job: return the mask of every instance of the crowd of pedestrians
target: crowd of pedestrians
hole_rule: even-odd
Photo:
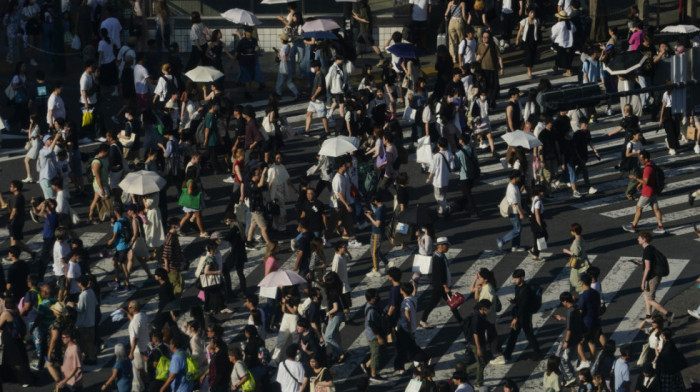
[[[142,287],[157,287],[157,315],[151,319],[143,310],[144,302],[133,300],[109,317],[128,320],[128,343],[113,346],[113,370],[100,389],[126,391],[333,391],[333,368],[355,354],[341,338],[341,326],[363,318],[368,351],[359,364],[371,383],[382,383],[390,345],[395,348],[394,374],[420,382],[420,391],[447,391],[444,380],[434,380],[434,364],[416,340],[416,328],[431,329],[430,312],[445,300],[464,330],[468,350],[449,381],[459,391],[485,390],[484,368],[510,363],[521,330],[536,360],[546,360],[533,326],[533,316],[540,311],[543,290],[520,268],[512,272],[513,303],[501,303],[493,270],[481,268],[469,284],[476,303],[472,312],[456,307],[449,256],[450,239],[436,235],[432,222],[405,225],[399,217],[415,202],[407,179],[418,172],[406,167],[410,150],[429,157],[422,162],[426,186],[432,186],[438,217],[446,219],[462,210],[474,219],[482,219],[472,189],[479,183],[481,163],[500,160],[510,172],[500,214],[511,222],[511,230],[495,240],[498,249],[521,253],[522,222],[528,217],[532,231],[531,259],[543,262],[540,249],[547,240],[546,201],[568,185],[573,199],[598,192],[588,177],[589,149],[600,160],[587,126],[612,113],[611,103],[599,114],[594,106],[556,112],[543,103],[554,78],[581,75],[580,84],[598,83],[608,92],[648,86],[659,61],[684,54],[686,44],[653,46],[653,26],[633,16],[629,30],[592,28],[592,21],[579,0],[560,0],[556,8],[539,1],[449,1],[444,10],[446,42],[436,48],[435,78],[424,75],[419,61],[380,50],[406,41],[424,49],[432,1],[410,0],[411,23],[380,48],[372,37],[372,15],[367,0],[358,1],[351,12],[360,34],[356,44],[370,46],[380,63],[363,67],[359,85],[350,77],[359,61],[354,43],[340,39],[310,39],[302,37],[303,16],[292,2],[279,39],[277,78],[261,119],[250,104],[254,87],[265,91],[256,29],[247,26],[230,47],[222,39],[221,31],[208,29],[198,12],[191,12],[190,57],[183,63],[176,43],[170,41],[171,11],[166,0],[156,2],[156,39],[149,40],[144,2],[85,2],[77,9],[53,10],[53,2],[12,0],[4,16],[11,61],[15,61],[15,46],[48,40],[48,25],[65,17],[86,56],[80,80],[46,83],[42,72],[26,70],[37,65],[34,51],[26,51],[27,63],[19,60],[6,92],[14,112],[9,124],[27,134],[26,178],[11,180],[8,200],[1,200],[9,227],[10,247],[1,283],[4,299],[1,315],[3,380],[32,385],[34,372],[48,372],[59,391],[82,391],[85,367],[97,365],[101,344],[98,328],[103,290],[138,290],[131,276],[136,266],[148,276]],[[635,233],[643,251],[641,288],[647,313],[639,327],[650,335],[637,391],[678,392],[684,388],[680,371],[687,365],[672,338],[673,315],[654,296],[669,268],[666,256],[652,245],[652,233],[637,229],[644,208],[651,207],[658,223],[653,234],[665,233],[659,202],[665,179],[645,145],[639,117],[647,113],[664,128],[669,155],[686,153],[670,89],[657,97],[646,93],[621,99],[622,122],[608,137],[624,131],[622,154],[616,167],[630,179],[625,198],[636,202],[636,213],[624,230]],[[542,390],[632,391],[629,361],[635,356],[627,342],[612,342],[600,325],[605,306],[599,268],[590,264],[582,225],[571,223],[572,245],[565,250],[571,288],[558,296],[564,310],[554,317],[566,323],[557,354],[547,358]],[[532,79],[546,33],[556,54],[552,76],[542,78],[525,102],[518,87],[501,98],[499,78],[504,74],[503,54],[522,45],[527,76]],[[292,177],[284,165],[288,139],[317,133],[310,125],[321,118],[320,144],[342,135],[356,150],[337,156],[320,155],[306,174]],[[292,268],[306,283],[282,288],[259,299],[244,272],[248,252],[264,250],[264,276],[280,270],[280,240],[289,241],[295,256]],[[353,262],[349,249],[361,247],[363,233],[369,233],[372,265],[365,275],[380,285],[385,277],[391,286],[387,307],[377,288],[364,290],[364,307],[355,316],[348,270]],[[82,219],[70,205],[91,199],[87,223],[111,222],[109,239],[99,258],[112,258],[113,271],[105,282],[98,281],[94,271],[95,252],[75,232]],[[224,71],[224,55],[236,65],[244,99],[230,95],[222,80],[203,86],[188,80],[184,73],[204,64]],[[542,146],[496,151],[489,116],[504,102],[506,132],[530,132]],[[210,199],[203,178],[222,174],[230,197],[221,221],[225,229],[216,233],[203,220]],[[382,252],[384,239],[401,248],[416,246],[431,272],[407,277]],[[144,195],[124,193],[119,183],[131,170],[155,171],[167,181],[160,191]],[[244,299],[249,317],[240,335],[227,342],[217,315],[233,312],[226,304],[237,298]],[[635,49],[650,56],[640,71],[617,78],[602,68],[614,58]],[[308,99],[304,129],[293,130],[279,110],[285,85],[296,102]],[[202,241],[200,259],[187,261],[179,237],[192,229]],[[23,234],[26,218],[43,225],[41,252],[28,248]],[[194,273],[200,301],[188,311],[183,308],[189,270]],[[510,329],[505,339],[496,332],[496,313],[510,306]],[[410,108],[415,112],[410,140],[406,140],[398,114]],[[78,104],[62,100],[63,85],[74,82],[80,91]],[[103,109],[106,100],[122,99],[125,105],[110,119]],[[453,172],[459,173],[460,199],[447,199]],[[420,284],[429,284],[427,307],[419,308],[417,297]],[[174,193],[182,212],[169,217],[166,200]],[[41,192],[27,201],[25,188],[37,182]],[[505,380],[504,390],[518,391],[515,381]],[[265,346],[265,337],[277,335],[275,347]],[[95,140],[99,145],[89,152],[79,147]],[[488,150],[492,156],[479,162],[476,152]],[[231,270],[235,269],[240,288],[233,290]],[[73,110],[82,114],[81,124],[70,121]],[[221,251],[224,241],[231,249],[224,258]],[[326,192],[330,203],[318,200]],[[700,191],[689,194],[691,204]],[[294,211],[286,207],[295,198]]]

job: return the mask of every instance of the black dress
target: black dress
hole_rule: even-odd
[[[208,51],[208,59],[209,64],[217,69],[222,72],[224,71],[223,68],[222,56],[223,52],[223,44],[220,40],[218,43],[211,47]]]

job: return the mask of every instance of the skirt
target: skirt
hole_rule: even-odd
[[[115,86],[119,84],[119,75],[116,60],[109,63],[103,64],[100,65],[100,72],[99,81],[100,85],[107,86]]]
[[[525,56],[524,63],[526,67],[533,67],[537,59],[538,54],[537,51],[537,41],[523,41],[523,47]]]

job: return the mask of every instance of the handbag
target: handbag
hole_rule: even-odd
[[[396,224],[395,231],[398,234],[407,235],[409,231],[410,225],[406,223],[399,222]],[[418,256],[420,255],[415,255]]]
[[[464,296],[459,293],[459,292],[455,291],[447,300],[447,303],[452,310],[455,310],[459,308],[465,301]]]
[[[413,256],[414,258],[412,269],[413,273],[417,272],[421,274],[426,275],[431,274],[432,270],[432,256],[428,256],[417,254]]]
[[[94,119],[93,118],[93,113],[90,111],[86,111],[83,113],[82,122],[82,126],[84,127],[88,126],[92,124]]]
[[[538,237],[536,241],[537,241],[537,245],[539,250],[543,250],[547,249],[547,245],[545,237]]]
[[[260,287],[259,294],[259,296],[264,298],[275,299],[277,295],[277,292],[278,288],[276,287]]]
[[[418,146],[416,152],[416,162],[419,163],[429,165],[432,163],[432,146],[429,137],[425,136],[417,140]]]
[[[504,218],[508,218],[509,216],[509,211],[510,205],[507,199],[508,198],[504,196],[499,205],[499,209],[500,215]]]
[[[24,149],[26,150],[30,150],[32,146],[32,145],[31,141],[27,141],[25,144]]]
[[[643,347],[637,362],[637,365],[641,367],[642,366],[647,362],[647,356],[648,358],[650,352],[650,348],[648,343],[644,343]]]
[[[251,392],[255,391],[256,387],[256,383],[254,378],[249,369],[246,369],[247,375],[248,377],[246,381],[241,385],[241,389],[245,392]]]
[[[335,387],[334,385],[328,386],[322,386],[316,385],[316,379],[317,379],[321,378],[323,374],[327,371],[327,368],[323,368],[319,374],[314,380],[311,387],[311,392],[335,392]]]

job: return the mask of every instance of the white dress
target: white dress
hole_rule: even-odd
[[[148,195],[143,199],[146,207],[146,213],[147,221],[144,225],[144,235],[148,248],[157,248],[164,244],[164,229],[163,229],[161,213],[158,207],[159,203],[159,193],[155,193]]]

